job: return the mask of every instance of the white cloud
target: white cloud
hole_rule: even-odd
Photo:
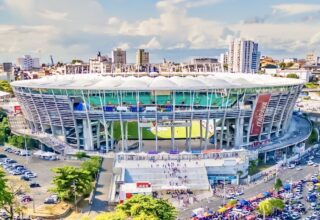
[[[108,24],[112,25],[116,25],[120,23],[120,19],[116,17],[110,17],[108,20]]]
[[[285,4],[273,5],[272,7],[275,13],[284,13],[289,15],[293,15],[306,13],[319,12],[320,10],[320,4],[302,4],[296,3],[294,4]]]
[[[38,12],[40,16],[44,18],[58,21],[65,20],[66,20],[66,18],[68,14],[64,12],[58,12],[45,9],[46,10],[42,10]]]
[[[172,46],[170,46],[166,49],[170,50],[181,49],[186,48],[186,44],[184,43],[178,43]]]
[[[156,37],[153,37],[150,41],[145,44],[140,45],[139,48],[150,49],[161,49],[161,47],[160,43],[157,39]]]
[[[130,48],[130,44],[128,43],[121,43],[117,45],[114,49],[119,48],[123,49],[124,50],[129,50]]]
[[[234,37],[241,37],[258,41],[262,49],[278,50],[293,53],[311,50],[320,44],[319,20],[307,23],[300,22],[296,23],[290,23],[283,20],[279,23],[273,18],[261,21],[257,18],[249,22],[232,22],[220,21],[193,16],[188,13],[189,8],[202,7],[212,4],[217,4],[222,0],[161,0],[156,3],[157,13],[153,13],[153,17],[137,20],[127,20],[119,15],[108,16],[108,9],[103,7],[100,0],[82,0],[80,5],[78,0],[57,0],[53,1],[45,0],[4,0],[2,5],[17,22],[16,25],[0,25],[0,57],[3,58],[20,56],[24,54],[34,53],[35,55],[47,57],[51,54],[66,59],[72,57],[90,56],[100,49],[104,54],[117,46],[127,50],[131,50],[140,47],[148,49],[171,50],[170,54],[174,54],[173,50],[204,49],[227,49],[228,41]],[[272,6],[278,17],[280,13],[291,15],[320,11],[320,5],[296,4],[280,4]]]
[[[192,0],[188,2],[184,5],[188,8],[190,8],[201,7],[210,5],[215,4],[221,1],[222,0],[198,0],[196,1]]]

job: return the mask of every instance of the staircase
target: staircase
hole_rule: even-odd
[[[30,137],[39,141],[48,147],[61,154],[63,154],[67,151],[69,150],[70,151],[74,149],[71,146],[55,137],[51,135],[44,132],[35,132],[31,131],[26,123],[23,115],[19,114],[7,113],[8,122],[10,126],[11,132],[18,135],[25,135]]]
[[[179,169],[180,171],[176,175],[170,176],[167,169],[161,168],[125,168],[125,182],[133,182],[146,181],[151,183],[154,190],[163,190],[163,187],[167,188],[167,189],[171,187],[172,189],[183,186],[191,190],[208,190],[210,187],[208,180],[207,173],[205,167],[187,167]],[[186,177],[186,182],[182,182],[182,178]]]

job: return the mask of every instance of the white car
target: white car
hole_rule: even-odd
[[[312,161],[308,161],[308,165],[311,166],[315,163]]]
[[[294,169],[295,167],[295,165],[293,164],[291,164],[287,167],[290,169]]]
[[[313,166],[316,167],[319,165],[316,163],[314,163]]]
[[[37,174],[36,173],[28,172],[23,175],[29,178],[36,178],[37,176]]]
[[[299,166],[297,167],[296,168],[297,172],[298,171],[302,170],[302,168],[303,167]]]

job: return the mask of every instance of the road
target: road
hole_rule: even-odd
[[[303,165],[303,169],[299,171],[295,169],[290,169],[286,168],[279,170],[278,177],[284,182],[297,181],[318,172],[320,168],[311,166]],[[195,204],[187,208],[188,209],[181,210],[178,217],[180,220],[189,219],[192,214],[192,210],[201,207],[207,207],[213,210],[217,210],[219,206],[223,203],[221,198],[213,197],[208,200],[202,201]],[[245,186],[244,195],[239,197],[239,199],[248,199],[266,191],[273,187],[274,179],[267,182],[262,182],[255,184],[250,184],[249,186]],[[314,160],[317,162],[320,162],[319,158]]]
[[[108,158],[104,158],[103,160],[100,174],[93,201],[91,208],[90,215],[95,215],[101,212],[105,212],[107,209],[107,203],[109,198],[109,194],[112,181],[112,176],[113,169],[112,171],[113,163],[113,159]]]

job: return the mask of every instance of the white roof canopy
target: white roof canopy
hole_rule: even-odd
[[[175,75],[171,77],[158,76],[153,78],[148,76],[138,77],[131,76],[127,77],[115,76],[105,76],[98,74],[86,74],[64,75],[47,76],[39,79],[18,81],[12,82],[11,85],[15,87],[42,88],[43,89],[72,89],[105,90],[137,90],[141,91],[156,90],[200,90],[213,89],[236,88],[247,88],[281,86],[299,85],[305,83],[301,80],[295,79],[274,77],[267,75],[232,73],[206,73],[208,74],[198,73],[193,75],[189,75],[185,77]]]

